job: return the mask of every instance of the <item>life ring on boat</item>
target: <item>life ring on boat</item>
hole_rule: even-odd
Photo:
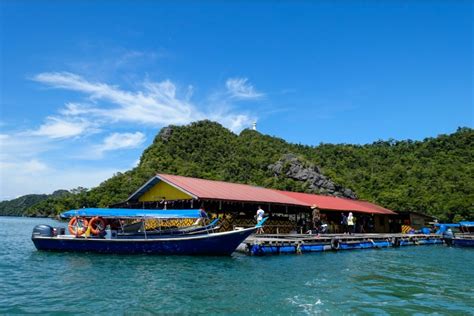
[[[106,227],[106,221],[101,217],[95,216],[97,217],[92,218],[88,225],[92,234],[97,235],[98,235],[105,231]]]
[[[340,244],[339,239],[335,238],[334,238],[332,239],[331,240],[331,249],[334,250],[338,250],[340,248]]]
[[[73,235],[77,237],[82,235],[86,232],[88,225],[88,223],[87,219],[79,217],[72,217],[68,224],[68,229],[71,235]]]

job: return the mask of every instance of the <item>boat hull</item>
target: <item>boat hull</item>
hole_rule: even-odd
[[[166,238],[146,239],[110,239],[88,238],[62,237],[55,237],[33,236],[32,240],[38,250],[64,252],[86,252],[120,254],[146,254],[169,255],[231,255],[239,245],[243,241],[258,228],[255,227],[242,230],[208,234],[195,236],[183,236]]]
[[[474,239],[470,238],[454,238],[453,241],[452,240],[454,246],[461,247],[474,247]]]

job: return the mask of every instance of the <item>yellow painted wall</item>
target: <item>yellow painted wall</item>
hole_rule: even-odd
[[[139,201],[144,202],[155,201],[159,201],[163,199],[168,200],[178,200],[191,199],[193,198],[189,195],[162,181],[160,181],[146,192],[140,197],[139,196]]]

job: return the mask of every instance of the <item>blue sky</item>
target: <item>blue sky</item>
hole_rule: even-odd
[[[337,143],[369,143],[379,139],[421,139],[455,131],[458,126],[473,127],[473,3],[468,1],[238,1],[222,3],[215,1],[190,2],[162,1],[0,1],[1,52],[0,61],[0,199],[6,199],[29,193],[50,193],[56,189],[95,186],[116,172],[131,169],[161,127],[171,124],[183,124],[206,118],[218,121],[237,133],[257,121],[260,132],[302,144]]]

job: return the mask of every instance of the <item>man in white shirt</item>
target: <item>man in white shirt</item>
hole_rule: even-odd
[[[255,216],[256,218],[258,224],[263,218],[264,214],[265,213],[263,209],[262,210],[260,206],[259,206]],[[257,231],[257,233],[264,233],[264,231],[262,227],[260,227]]]

